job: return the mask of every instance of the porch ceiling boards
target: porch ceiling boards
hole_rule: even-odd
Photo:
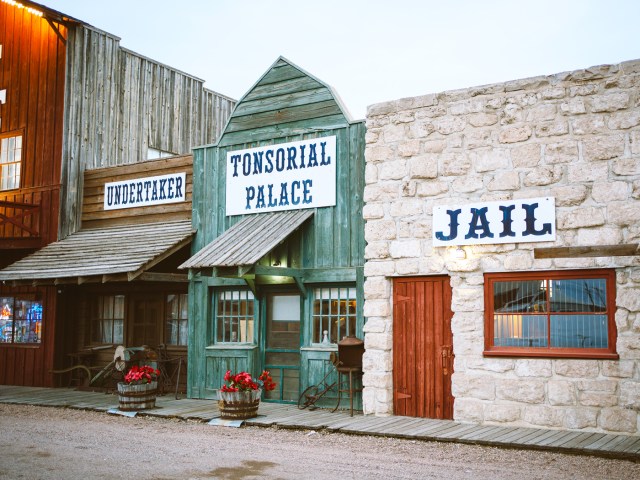
[[[199,269],[223,267],[233,267],[252,266],[276,247],[307,220],[313,216],[314,211],[310,209],[250,215],[234,225],[194,255],[179,267],[186,269]]]
[[[190,243],[194,232],[190,221],[182,221],[122,226],[98,229],[81,230],[60,241],[52,243],[0,271],[0,281],[11,281],[18,283],[50,284],[119,281],[130,281],[138,279],[153,280],[176,280],[184,275],[176,275],[148,272],[146,271]]]

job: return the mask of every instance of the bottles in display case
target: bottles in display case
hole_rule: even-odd
[[[0,297],[0,342],[5,343],[40,343],[42,331],[42,304],[39,300],[13,297]]]

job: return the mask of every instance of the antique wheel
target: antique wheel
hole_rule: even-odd
[[[298,402],[298,408],[303,409],[307,407],[313,407],[318,396],[318,388],[315,384],[305,389],[300,396]]]

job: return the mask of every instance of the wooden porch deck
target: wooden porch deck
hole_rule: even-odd
[[[245,422],[245,425],[299,429],[322,430],[351,434],[393,437],[427,441],[443,441],[511,448],[537,449],[565,453],[593,455],[640,461],[640,436],[607,434],[603,433],[480,425],[449,421],[396,416],[379,417],[356,414],[351,418],[348,413],[339,411],[334,413],[322,409],[312,410],[298,410],[296,406],[261,402],[258,417]],[[103,412],[116,408],[118,404],[117,395],[93,392],[76,391],[72,389],[23,387],[0,385],[0,403],[19,404],[85,409]],[[172,395],[158,396],[155,409],[142,411],[138,415],[169,417],[207,421],[219,416],[217,402],[212,400],[176,399]]]

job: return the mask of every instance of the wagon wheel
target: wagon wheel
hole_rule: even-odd
[[[129,359],[129,354],[123,345],[116,346],[116,349],[114,355],[115,369],[120,372],[124,371],[126,367],[126,363]]]

